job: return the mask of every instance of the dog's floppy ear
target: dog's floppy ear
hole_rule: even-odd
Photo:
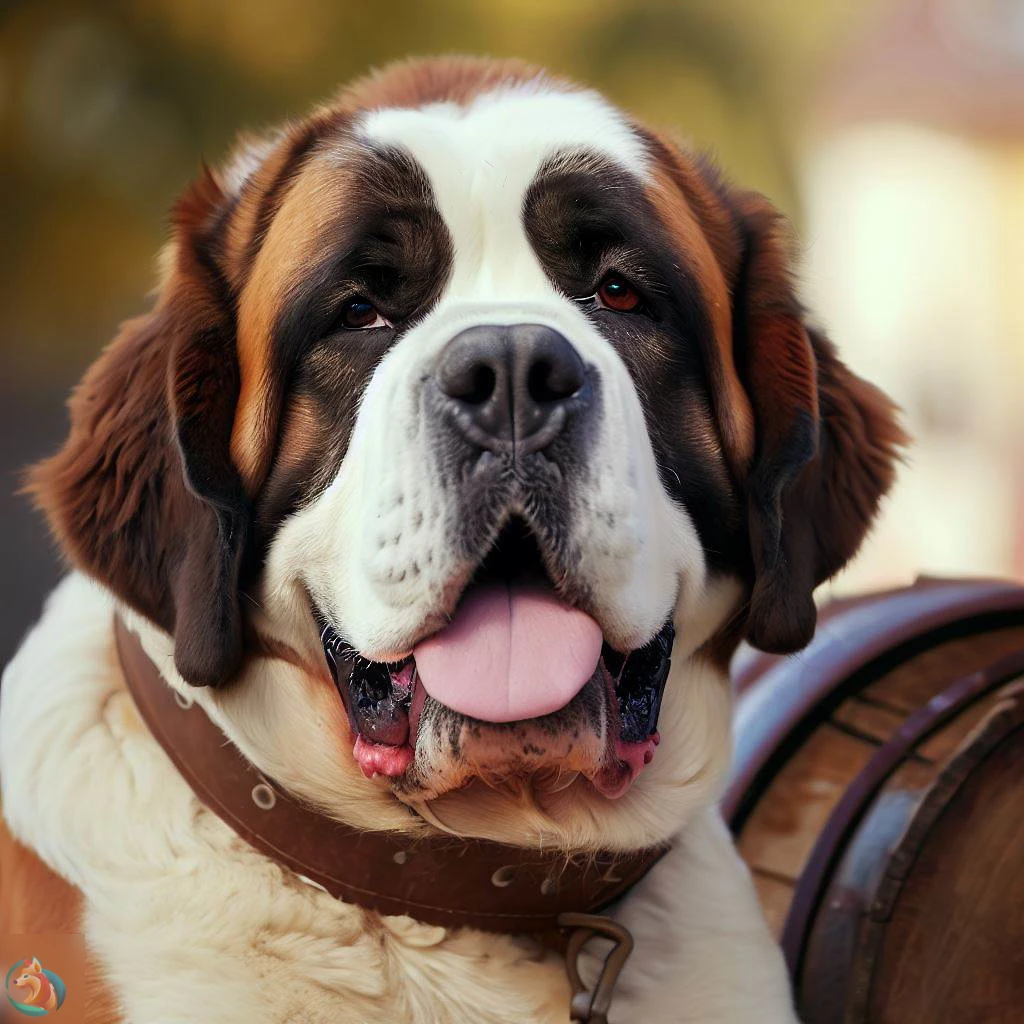
[[[799,649],[811,640],[816,622],[813,588],[841,569],[857,550],[894,478],[898,448],[906,441],[893,404],[880,391],[851,372],[837,357],[834,347],[821,332],[808,328],[791,282],[791,245],[787,223],[763,197],[755,193],[733,193],[731,199],[741,227],[743,254],[734,299],[734,358],[755,414],[755,456],[746,485],[753,582],[747,627],[748,641],[762,650],[783,653]]]
[[[247,534],[248,501],[228,450],[239,385],[233,308],[226,281],[218,266],[218,227],[227,200],[213,176],[206,170],[175,206],[169,265],[152,313],[127,323],[82,380],[69,402],[71,432],[62,450],[33,469],[29,483],[69,560],[111,589],[119,597],[174,636],[176,666],[184,679],[195,685],[214,685],[229,678],[240,662],[243,643],[238,581]]]

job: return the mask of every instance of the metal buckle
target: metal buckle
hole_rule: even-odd
[[[606,1024],[616,982],[620,973],[633,949],[634,941],[627,928],[606,916],[567,912],[559,915],[557,921],[559,928],[571,930],[566,947],[566,969],[573,992],[570,1010],[571,1020],[588,1024]],[[612,941],[613,946],[605,958],[593,990],[588,990],[579,975],[578,958],[585,944],[596,936]]]

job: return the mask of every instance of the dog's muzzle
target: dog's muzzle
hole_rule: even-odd
[[[399,794],[428,800],[480,778],[495,786],[530,777],[539,787],[564,788],[580,775],[609,799],[623,795],[652,758],[659,740],[657,721],[672,652],[673,623],[629,650],[612,649],[588,604],[591,599],[574,515],[584,506],[594,447],[599,438],[603,397],[600,374],[561,333],[548,325],[477,325],[461,331],[447,343],[417,389],[431,444],[423,466],[451,508],[445,553],[453,567],[444,591],[424,617],[425,628],[395,649],[395,662],[373,661],[344,643],[344,622],[332,623],[329,608],[315,609],[327,661],[351,722],[354,758],[365,775],[388,777]]]

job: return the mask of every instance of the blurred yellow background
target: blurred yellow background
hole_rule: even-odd
[[[0,660],[5,660],[58,572],[42,524],[15,493],[19,467],[53,449],[64,432],[63,395],[123,318],[145,309],[170,202],[200,164],[225,156],[235,133],[299,113],[366,68],[409,54],[460,52],[521,56],[591,85],[646,120],[714,152],[731,178],[767,193],[793,218],[805,244],[805,299],[853,365],[900,401],[916,440],[896,492],[862,557],[833,587],[845,589],[907,581],[918,572],[1024,574],[1024,46],[1024,3],[1016,0],[449,0],[374,3],[319,0],[116,0],[70,3],[7,3],[0,12],[0,559]]]

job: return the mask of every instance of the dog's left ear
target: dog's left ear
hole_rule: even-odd
[[[856,552],[894,478],[898,450],[906,441],[894,404],[879,390],[851,372],[837,357],[834,347],[822,333],[807,326],[791,280],[792,248],[787,223],[763,197],[755,193],[733,193],[729,196],[741,228],[743,253],[734,293],[734,360],[754,413],[755,452],[746,487],[753,581],[747,626],[747,640],[762,650],[779,653],[795,651],[809,643],[817,622],[813,588],[839,571]]]
[[[127,323],[88,372],[69,402],[72,430],[62,450],[33,469],[29,485],[68,558],[174,637],[176,666],[183,679],[195,685],[217,684],[231,677],[242,657],[243,634],[239,582],[249,520],[249,501],[230,455],[230,441],[239,388],[233,301],[219,262],[219,230],[229,198],[207,171],[180,198],[173,213],[174,231],[156,304],[150,313]]]

